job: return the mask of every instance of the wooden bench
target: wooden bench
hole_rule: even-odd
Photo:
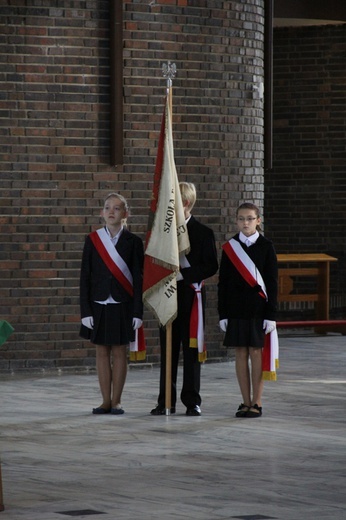
[[[311,326],[316,328],[316,332],[323,333],[326,329],[330,330],[343,331],[346,327],[342,320],[329,320],[330,278],[330,262],[337,262],[337,258],[321,253],[308,253],[304,254],[278,254],[277,257],[279,266],[278,275],[278,302],[316,302],[316,321],[309,321],[279,322],[281,327],[287,326],[288,327],[306,327]],[[294,277],[316,277],[316,292],[307,294],[291,293],[294,289]],[[289,267],[281,267],[282,264],[289,264]]]

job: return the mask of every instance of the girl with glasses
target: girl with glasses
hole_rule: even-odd
[[[219,327],[225,333],[223,346],[235,348],[235,362],[236,374],[242,397],[242,401],[236,413],[236,417],[256,418],[262,415],[263,370],[262,353],[265,343],[265,336],[275,331],[276,337],[276,317],[278,282],[278,271],[276,254],[272,242],[259,233],[261,220],[259,209],[254,203],[244,203],[239,206],[236,213],[236,220],[239,232],[223,246],[219,275],[218,292]],[[269,375],[268,379],[274,379],[273,374]]]

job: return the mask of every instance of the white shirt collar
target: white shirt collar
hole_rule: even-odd
[[[251,245],[255,243],[257,240],[259,236],[259,232],[257,230],[254,234],[248,237],[246,236],[241,232],[239,234],[239,238],[242,243],[248,244],[248,242],[251,242]]]
[[[105,228],[107,233],[111,240],[114,246],[117,243],[120,236],[123,231],[123,227],[122,225],[118,233],[113,237],[112,237],[110,232],[106,226]]]

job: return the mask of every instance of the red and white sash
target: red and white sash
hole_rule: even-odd
[[[259,285],[261,288],[260,295],[267,300],[267,294],[265,284],[263,279],[255,264],[241,246],[239,242],[234,239],[232,239],[225,243],[222,247],[230,260],[247,283],[252,287]],[[277,380],[276,370],[279,366],[279,347],[277,330],[276,328],[270,333],[265,335],[265,343],[262,352],[262,379],[267,380]]]
[[[189,347],[194,348],[198,348],[198,358],[199,362],[204,362],[207,358],[207,354],[206,345],[204,339],[204,330],[203,311],[202,296],[201,291],[205,281],[198,283],[196,282],[189,285],[195,292],[193,303],[190,316],[190,336]],[[179,263],[181,268],[186,268],[191,267],[189,262],[185,254],[180,255]]]
[[[207,357],[206,345],[204,339],[203,307],[202,302],[202,296],[201,291],[204,284],[204,280],[200,283],[194,283],[189,286],[195,290],[194,299],[190,317],[190,341],[189,346],[193,348],[198,348],[198,359],[200,363],[206,361]]]
[[[279,344],[277,330],[276,328],[270,333],[265,335],[265,344],[262,350],[262,379],[264,380],[277,381],[277,374],[276,372],[279,367]]]
[[[263,298],[267,299],[266,287],[263,279],[261,274],[258,270],[255,264],[241,246],[239,242],[234,239],[232,239],[225,243],[222,247],[225,252],[233,264],[245,280],[251,287],[255,287],[257,285],[261,286],[261,290],[259,293]]]
[[[129,295],[133,297],[133,277],[127,265],[114,246],[105,228],[96,230],[89,235],[97,251],[107,267],[113,275],[123,287]],[[130,360],[133,361],[145,359],[146,351],[143,326],[135,331],[135,341],[130,342]]]
[[[129,294],[133,297],[133,280],[132,275],[127,265],[115,248],[105,228],[96,230],[89,235],[97,251],[112,274]]]

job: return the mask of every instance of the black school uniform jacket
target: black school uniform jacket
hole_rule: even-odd
[[[190,313],[195,293],[194,289],[189,286],[193,283],[198,283],[214,275],[218,269],[218,262],[214,234],[212,230],[191,216],[187,226],[190,243],[190,252],[186,257],[191,267],[186,268],[181,268],[181,273],[183,277],[183,281],[178,282],[178,313],[182,310]],[[205,288],[202,289],[203,305],[205,302]]]
[[[219,275],[218,292],[218,308],[220,320],[225,319],[245,319],[256,318],[261,319],[276,320],[277,299],[278,285],[278,274],[277,259],[274,247],[271,241],[261,235],[253,245],[248,247],[239,240],[239,233],[232,238],[238,241],[255,264],[263,279],[266,286],[268,301],[267,301],[259,295],[259,286],[252,288],[243,278],[223,250],[222,253]]]
[[[83,251],[80,278],[80,300],[81,318],[93,315],[91,303],[94,301],[104,301],[111,295],[116,302],[132,302],[133,308],[133,316],[142,319],[143,313],[142,292],[143,270],[144,253],[142,240],[138,236],[124,229],[116,245],[116,250],[126,263],[133,277],[133,299],[112,274],[104,263],[96,249],[89,235],[86,238]]]

